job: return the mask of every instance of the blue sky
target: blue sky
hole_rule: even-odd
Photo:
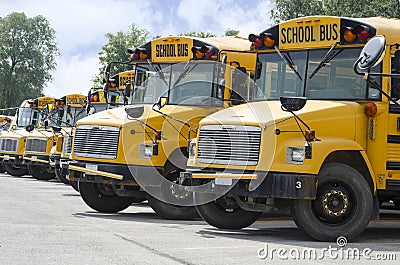
[[[128,32],[129,26],[134,22],[139,29],[146,29],[150,34],[150,38],[157,35],[166,36],[192,31],[209,31],[221,37],[228,28],[238,30],[240,36],[247,37],[249,33],[258,33],[272,25],[269,11],[272,7],[270,0],[200,0],[163,0],[67,0],[62,1],[52,0],[0,0],[0,16],[3,17],[13,12],[24,12],[29,18],[40,14],[48,19],[51,25],[55,29],[57,41],[61,54],[58,60],[57,70],[53,74],[53,80],[44,90],[46,95],[59,97],[69,93],[81,93],[86,94],[91,85],[91,79],[97,74],[99,66],[98,61],[98,53],[107,41],[105,33]]]

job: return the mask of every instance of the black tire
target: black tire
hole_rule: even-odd
[[[14,162],[4,162],[3,165],[5,170],[8,174],[12,176],[19,177],[24,175],[28,175],[28,171],[26,167],[21,166],[17,166]]]
[[[133,204],[138,204],[142,202],[148,200],[146,198],[142,198],[136,197],[138,198],[134,197],[136,198],[132,198]]]
[[[222,229],[241,229],[249,226],[255,222],[261,216],[262,212],[252,212],[241,209],[235,202],[233,199],[222,196],[222,197],[205,204],[201,204],[196,206],[197,211],[202,218],[204,220],[209,224],[215,227]]]
[[[56,177],[63,183],[67,185],[70,185],[71,184],[69,180],[67,179],[65,170],[62,170],[62,169],[59,164],[56,164],[55,167],[55,171],[54,169]]]
[[[194,206],[180,206],[167,203],[160,200],[148,194],[147,195],[147,199],[150,206],[154,211],[156,214],[165,219],[172,220],[190,220],[199,217]]]
[[[371,218],[373,210],[373,197],[370,185],[368,183],[360,173],[351,167],[340,163],[330,163],[323,166],[319,173],[316,200],[293,200],[291,204],[291,212],[296,225],[306,233],[316,240],[321,241],[336,241],[338,237],[343,236],[350,240],[361,234],[367,226]]]
[[[79,192],[79,185],[78,181],[70,181],[70,184],[73,189],[78,192]]]
[[[3,162],[1,162],[0,165],[0,173],[2,173],[6,172],[3,166]]]
[[[133,198],[117,196],[114,192],[108,191],[105,190],[103,184],[92,183],[88,182],[81,182],[80,180],[79,184],[79,191],[84,202],[90,207],[95,210],[99,212],[108,213],[116,213],[125,209],[129,207],[133,202]]]
[[[196,210],[194,206],[183,206],[186,205],[193,205],[193,196],[192,192],[188,191],[183,185],[179,185],[178,181],[179,179],[180,173],[182,170],[173,165],[168,161],[165,167],[168,173],[165,178],[161,183],[160,190],[155,191],[157,194],[157,198],[151,195],[152,194],[147,194],[147,199],[150,206],[155,212],[158,215],[165,219],[172,220],[190,220],[195,218],[199,218]]]
[[[34,165],[28,165],[28,169],[33,178],[37,179],[38,180],[50,180],[55,178],[56,176],[56,175],[54,171],[50,166]]]

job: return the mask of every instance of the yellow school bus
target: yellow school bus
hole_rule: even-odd
[[[198,121],[202,118],[228,105],[228,101],[224,101],[224,97],[228,97],[229,90],[224,82],[219,83],[215,80],[230,82],[227,70],[224,79],[223,67],[217,61],[223,61],[223,66],[233,65],[235,69],[240,66],[243,72],[246,67],[248,76],[255,69],[255,54],[233,52],[248,49],[248,40],[238,37],[208,38],[198,38],[179,36],[171,36],[154,40],[132,50],[131,63],[136,64],[132,94],[125,93],[125,96],[130,96],[130,106],[117,108],[84,118],[77,123],[71,157],[73,159],[68,166],[70,180],[79,181],[80,194],[87,205],[100,212],[116,212],[124,210],[134,202],[147,199],[151,207],[161,216],[167,218],[191,218],[196,215],[194,207],[185,207],[179,204],[180,200],[188,200],[187,192],[176,185],[177,178],[186,165],[188,140],[194,136]],[[165,197],[174,199],[177,203],[173,203]],[[161,193],[161,185],[165,188]]]
[[[12,121],[12,117],[10,116],[4,115],[0,115],[0,134],[1,136],[1,132],[4,131],[8,130],[10,126]],[[4,173],[5,171],[3,165],[2,159],[0,159],[0,173]]]
[[[28,173],[27,165],[23,163],[23,157],[25,149],[25,145],[26,139],[31,133],[25,130],[26,126],[33,127],[37,127],[41,122],[45,115],[54,104],[56,99],[52,97],[40,97],[38,98],[24,101],[18,109],[9,131],[2,133],[0,137],[0,158],[2,158],[4,167],[8,174],[15,176],[22,176]]]
[[[400,98],[399,80],[380,75],[370,75],[360,76],[353,71],[353,66],[365,44],[377,34],[387,37],[383,61],[372,68],[370,72],[399,73],[400,65],[399,41],[400,37],[400,20],[380,17],[362,18],[352,18],[321,16],[299,18],[283,22],[258,34],[250,34],[251,48],[257,55],[257,73],[255,81],[268,99],[226,109],[211,115],[201,121],[197,139],[191,142],[187,171],[181,176],[191,180],[199,214],[206,221],[215,227],[237,229],[249,226],[264,212],[290,211],[298,227],[316,240],[336,240],[340,235],[351,239],[360,235],[371,219],[379,218],[379,200],[400,200],[400,158],[399,154],[400,132],[399,121],[400,107],[396,100]]]
[[[56,147],[59,140],[58,137],[62,142],[63,136],[71,133],[71,128],[75,125],[76,121],[86,115],[86,96],[79,94],[70,94],[55,100],[51,108],[45,117],[40,128],[34,129],[32,126],[26,141],[26,145],[23,158],[28,167],[29,171],[33,177],[39,180],[49,180],[55,178],[57,171],[55,171],[55,158],[59,154]]]

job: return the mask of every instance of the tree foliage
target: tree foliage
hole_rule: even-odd
[[[229,29],[225,30],[225,35],[223,36],[238,36],[239,32],[239,30],[236,30],[228,28]]]
[[[35,17],[29,18],[23,13],[14,12],[0,19],[0,108],[14,107],[19,105],[25,98],[34,98],[43,95],[43,89],[47,82],[51,80],[51,71],[55,70],[56,66],[56,57],[60,54],[55,40],[55,31],[44,17],[39,15]]]
[[[198,32],[190,31],[192,32],[182,33],[177,36],[186,36],[202,38],[215,37],[217,36],[213,33],[209,32],[205,32],[201,31],[202,32]]]
[[[108,33],[105,35],[108,41],[105,45],[103,45],[101,50],[98,54],[99,56],[100,66],[98,75],[92,80],[94,82],[94,86],[101,86],[104,75],[104,71],[109,62],[114,61],[127,61],[130,55],[127,52],[127,48],[137,47],[145,43],[148,37],[149,33],[146,29],[138,29],[135,24],[131,24],[129,32],[125,33],[121,31],[117,32],[116,34]],[[110,70],[111,75],[127,70],[125,66],[116,64],[113,64]]]
[[[343,17],[363,17],[384,16],[389,18],[400,17],[400,4],[399,0],[272,0],[275,5],[275,9],[271,10],[271,18],[277,23],[291,19],[304,16],[317,15],[342,16]]]

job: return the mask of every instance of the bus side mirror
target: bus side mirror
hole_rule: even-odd
[[[155,109],[159,110],[164,107],[167,103],[167,97],[160,97],[158,101],[158,102],[153,105],[153,109]]]
[[[26,126],[25,129],[28,133],[29,132],[33,131],[35,127],[34,126],[33,124],[30,124]]]
[[[131,85],[129,82],[125,84],[124,91],[124,96],[126,97],[130,97],[131,93]]]
[[[292,112],[300,110],[305,106],[307,99],[304,97],[280,97],[281,107],[281,108],[283,111]]]
[[[142,106],[138,106],[140,107],[135,107],[125,108],[125,111],[129,117],[133,118],[137,118],[141,117],[144,112],[144,107]]]
[[[359,57],[356,62],[354,68],[356,72],[358,74],[363,74],[356,71],[358,69],[357,68],[361,70],[366,70],[366,71],[379,64],[383,59],[385,54],[386,42],[385,37],[380,35],[379,35],[370,39],[365,45],[361,52]]]
[[[5,127],[7,125],[7,121],[3,121],[0,125],[1,128]]]

